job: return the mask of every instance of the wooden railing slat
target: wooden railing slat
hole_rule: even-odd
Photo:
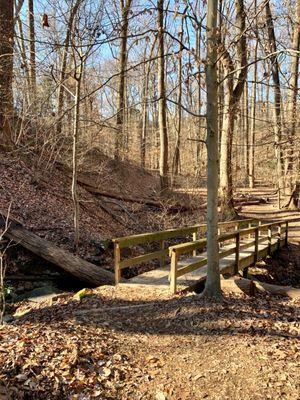
[[[149,261],[155,259],[160,259],[165,256],[168,255],[168,249],[163,249],[157,251],[130,258],[122,260],[119,264],[121,269],[140,264],[144,262]]]

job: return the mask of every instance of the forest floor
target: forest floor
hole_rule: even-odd
[[[300,301],[261,294],[252,297],[224,292],[224,301],[220,304],[208,303],[195,294],[171,296],[162,291],[137,290],[133,287],[123,286],[116,288],[106,286],[88,290],[83,299],[68,293],[39,303],[24,301],[14,305],[15,319],[0,329],[0,399],[38,399],[181,400],[216,399],[220,400],[277,399],[300,399]],[[299,275],[300,268],[299,230],[296,230],[290,247],[282,251],[277,260],[267,259],[266,266],[270,269],[268,277],[281,273],[277,277],[283,284],[290,284],[291,270]],[[273,218],[278,213],[271,204],[255,206],[244,210],[247,215],[260,213],[265,217]]]
[[[0,328],[0,400],[70,399],[151,400],[238,399],[300,399],[300,301],[259,294],[253,297],[224,292],[224,302],[220,304],[207,303],[195,294],[171,296],[165,292],[145,290],[141,291],[125,286],[116,288],[106,286],[87,290],[82,299],[70,292],[37,302],[25,300],[8,306],[8,312],[15,317]],[[0,171],[2,175],[0,191],[0,208],[6,207],[13,198],[12,215],[32,230],[63,247],[69,248],[72,238],[72,205],[69,193],[69,180],[54,168],[49,175],[37,180],[32,170],[19,160],[0,156]],[[126,219],[119,225],[100,209],[95,197],[81,188],[80,196],[86,202],[82,210],[84,247],[81,255],[85,257],[93,248],[90,242],[133,231],[126,227]],[[116,168],[105,161],[106,175],[102,173],[96,176],[105,176],[99,184],[105,189],[121,191],[123,178],[125,193],[139,194],[142,186],[145,197],[152,197],[156,180],[151,175],[143,176],[141,170],[132,173],[130,168],[115,172]],[[264,279],[274,279],[286,284],[298,284],[290,280],[292,275],[297,282],[300,266],[300,229],[295,229],[291,237],[293,244],[282,252],[276,261],[266,260],[265,269],[270,269]],[[299,212],[276,211],[274,189],[258,188],[253,194],[271,198],[269,203],[243,207],[240,211],[242,216],[264,218],[299,217]],[[163,212],[159,213],[146,209],[153,220],[145,221],[146,207],[135,205],[131,209],[141,229],[175,227],[178,216],[168,216]],[[184,225],[205,218],[203,213],[183,216],[180,223]],[[193,196],[205,202],[205,190],[195,190]],[[239,193],[249,193],[247,189],[239,189]],[[128,182],[123,175],[131,175]],[[128,226],[134,227],[128,218]]]
[[[88,292],[87,296],[79,300],[72,295],[61,296],[41,304],[20,303],[17,313],[18,317],[13,323],[3,326],[0,330],[0,399],[85,399],[160,400],[235,399],[239,400],[256,399],[299,399],[300,389],[300,354],[299,350],[300,328],[300,302],[263,295],[252,297],[224,293],[224,302],[220,304],[207,303],[196,294],[168,297],[144,290],[140,292],[126,288],[101,287]]]

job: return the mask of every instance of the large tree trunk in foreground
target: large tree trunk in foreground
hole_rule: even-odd
[[[11,146],[12,142],[12,132],[11,125],[13,113],[13,93],[12,89],[13,67],[13,49],[14,41],[13,43],[14,27],[13,12],[14,8],[13,4],[13,0],[0,0],[0,142],[6,146]]]
[[[8,230],[5,235],[7,237],[16,243],[21,245],[35,254],[54,264],[68,272],[77,278],[91,285],[95,286],[107,283],[114,283],[114,274],[102,268],[77,257],[65,250],[63,250],[46,240],[39,237],[23,227],[22,225],[13,221],[10,221]],[[0,212],[0,229],[4,228],[6,215]]]
[[[157,18],[158,40],[158,109],[159,130],[160,136],[160,160],[159,164],[160,182],[161,189],[162,191],[168,188],[168,142],[167,127],[166,104],[165,79],[165,65],[164,42],[164,13],[163,9],[164,5],[164,0],[158,0],[157,5],[158,14]]]
[[[219,266],[218,224],[218,157],[218,93],[217,70],[217,20],[218,0],[208,0],[207,19],[207,55],[206,74],[207,96],[207,277],[203,297],[210,298],[221,299],[220,277]]]

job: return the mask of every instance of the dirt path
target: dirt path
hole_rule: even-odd
[[[204,302],[197,296],[159,298],[159,293],[151,293],[144,290],[139,296],[127,289],[102,288],[94,291],[80,302],[70,298],[54,300],[52,305],[44,304],[32,309],[12,325],[8,325],[0,330],[0,380],[7,399],[86,399],[159,400],[236,399],[240,400],[255,399],[299,399],[300,387],[299,318],[299,303],[265,297],[250,298],[226,295],[224,304],[214,306]]]

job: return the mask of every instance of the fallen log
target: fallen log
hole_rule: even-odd
[[[266,283],[261,281],[248,279],[236,276],[228,279],[221,279],[221,286],[222,290],[223,290],[235,293],[244,293],[249,295],[253,295],[253,292],[269,293],[269,294],[288,297],[291,298],[300,298],[300,289],[289,286],[284,286]]]
[[[142,204],[153,207],[161,209],[166,208],[166,211],[170,213],[170,212],[189,211],[191,208],[187,206],[178,204],[170,205],[171,206],[165,205],[161,202],[149,199],[138,198],[134,198],[114,193],[103,191],[95,187],[82,182],[79,177],[78,181],[88,192],[105,197],[122,201],[127,202]]]
[[[68,272],[77,278],[91,285],[96,286],[103,284],[114,284],[114,275],[113,273],[80,258],[71,253],[56,246],[52,243],[36,235],[22,226],[20,223],[9,218],[9,224],[8,228],[5,232],[5,237],[20,245],[48,261]],[[4,229],[5,227],[6,214],[0,210],[0,229]]]

